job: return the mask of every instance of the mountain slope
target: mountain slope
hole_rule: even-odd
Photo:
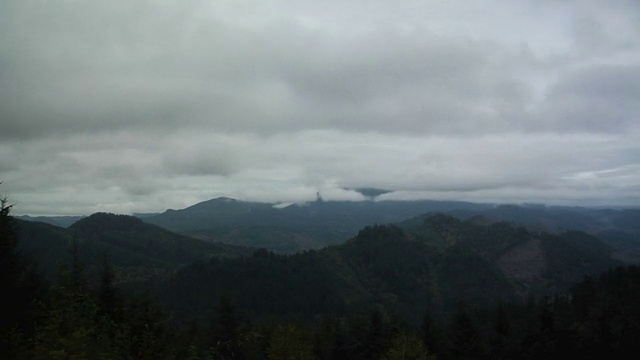
[[[18,226],[21,251],[37,261],[50,279],[56,272],[59,263],[69,266],[73,260],[73,247],[75,242],[79,259],[87,268],[89,272],[98,272],[106,259],[119,274],[131,278],[138,277],[143,278],[156,274],[172,272],[179,267],[200,259],[215,257],[234,257],[249,253],[253,250],[229,245],[210,243],[176,234],[154,225],[146,224],[136,217],[104,213],[97,213],[77,221],[67,229],[40,222],[18,221]]]
[[[292,314],[306,318],[329,312],[346,312],[377,304],[393,309],[409,320],[423,312],[427,305],[442,313],[448,313],[459,300],[474,305],[491,305],[501,300],[521,299],[529,292],[551,295],[565,291],[586,273],[599,273],[619,263],[611,259],[609,247],[586,233],[572,232],[553,234],[532,231],[506,222],[482,224],[478,219],[463,221],[449,216],[435,215],[411,222],[403,228],[393,225],[376,225],[366,227],[344,244],[292,255],[277,255],[262,248],[252,256],[239,259],[201,261],[181,269],[164,290],[166,305],[186,318],[195,319],[211,310],[209,306],[224,294],[232,296],[242,310],[256,317]],[[539,263],[537,270],[527,276],[522,276],[534,261]],[[533,250],[535,256],[521,256]],[[516,261],[519,255],[524,261]]]
[[[551,231],[580,230],[597,237],[613,247],[615,257],[628,263],[640,263],[640,209],[597,209],[574,207],[520,206],[512,205],[502,205],[488,209],[458,209],[447,213],[463,219],[479,216],[497,221],[508,221]]]

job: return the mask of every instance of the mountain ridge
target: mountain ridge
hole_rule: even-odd
[[[525,225],[532,230],[543,230],[547,232],[559,232],[570,229],[583,231],[600,238],[615,248],[617,257],[627,263],[640,263],[640,224],[640,209],[628,208],[623,209],[568,206],[549,206],[538,204],[498,204],[424,200],[408,201],[374,200],[356,201],[318,201],[301,204],[284,204],[251,202],[225,197],[219,197],[194,204],[183,209],[168,209],[162,213],[149,213],[136,216],[145,222],[156,225],[182,235],[207,241],[220,242],[256,248],[263,247],[278,253],[288,254],[342,243],[355,235],[362,227],[372,224],[396,223],[431,212],[445,213],[463,219],[479,216],[475,221],[509,221]],[[59,219],[51,218],[48,222],[58,225]]]
[[[220,296],[227,294],[237,299],[239,307],[256,317],[288,314],[305,317],[319,316],[323,311],[352,311],[362,306],[375,304],[392,309],[408,319],[414,314],[423,312],[428,300],[438,312],[448,313],[459,300],[476,306],[490,306],[501,300],[522,299],[529,293],[550,295],[563,293],[586,274],[599,273],[620,263],[610,256],[610,246],[583,232],[567,232],[559,234],[531,232],[524,227],[505,222],[479,225],[442,214],[424,217],[423,226],[403,227],[394,224],[366,226],[345,243],[288,255],[276,254],[265,249],[258,250],[250,258],[200,262],[180,269],[164,291],[169,307],[189,318],[206,311],[206,306]],[[191,294],[189,309],[185,310],[175,294]],[[539,258],[516,258],[532,245]],[[532,261],[543,261],[542,265],[528,275]]]
[[[77,247],[79,260],[86,264],[92,272],[98,271],[104,260],[110,263],[122,274],[138,269],[151,275],[155,272],[146,270],[155,269],[164,272],[171,272],[180,267],[200,259],[218,256],[223,257],[232,257],[251,253],[253,249],[218,243],[207,242],[173,233],[156,225],[148,224],[137,218],[127,215],[107,213],[95,213],[79,220],[67,228],[60,227],[42,222],[24,221],[17,218],[17,227],[20,240],[20,250],[41,264],[43,271],[49,279],[54,278],[60,265],[72,266],[73,258],[73,246]]]

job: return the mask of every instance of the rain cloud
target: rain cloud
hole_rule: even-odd
[[[44,0],[6,0],[0,5],[0,180],[17,213],[35,215],[73,215],[104,211],[123,213],[161,211],[224,195],[252,201],[284,202],[313,201],[319,191],[325,199],[363,201],[362,195],[349,189],[370,187],[393,190],[380,199],[444,199],[490,202],[542,202],[552,204],[637,206],[640,202],[640,4],[633,1],[522,1],[486,0],[469,3],[437,1],[254,1]]]

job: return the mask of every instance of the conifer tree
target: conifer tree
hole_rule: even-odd
[[[316,358],[313,352],[313,347],[311,343],[301,327],[292,323],[287,323],[276,326],[270,338],[268,350],[268,360],[311,360]]]
[[[18,238],[16,221],[11,215],[12,204],[9,204],[7,197],[1,197],[0,202],[0,292],[3,302],[0,312],[0,358],[20,358],[25,349],[27,339],[32,336],[33,331],[34,303],[43,295],[43,286],[34,265],[29,263],[17,253]]]
[[[388,349],[382,358],[384,360],[435,360],[436,356],[427,350],[420,338],[415,335],[402,330],[392,338]]]

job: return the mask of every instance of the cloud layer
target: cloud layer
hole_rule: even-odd
[[[382,198],[429,198],[500,202],[537,202],[586,205],[640,205],[640,41],[640,6],[631,0],[605,4],[597,1],[522,2],[480,1],[462,6],[442,1],[326,1],[145,1],[46,1],[24,0],[0,2],[0,182],[16,206],[15,212],[35,215],[84,214],[100,211],[131,213],[183,207],[216,196],[232,196],[247,200],[282,202],[313,200],[319,190],[324,198],[362,200],[360,195],[344,188],[377,187],[396,190]]]

